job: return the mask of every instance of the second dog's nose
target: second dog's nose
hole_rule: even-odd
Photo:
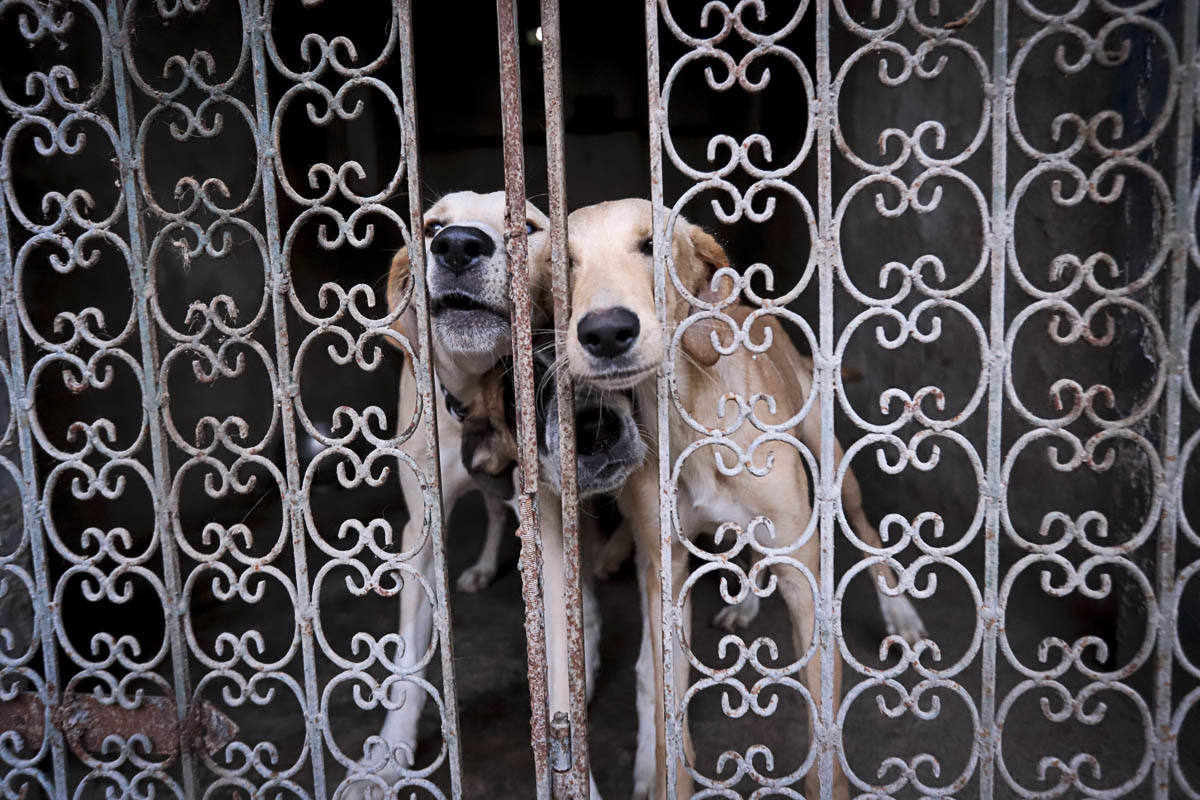
[[[640,331],[640,325],[637,315],[626,307],[613,307],[606,309],[590,312],[579,321],[577,328],[577,336],[584,349],[591,355],[602,358],[614,358],[628,351],[636,340]]]
[[[448,226],[439,231],[430,244],[430,250],[436,262],[456,275],[460,275],[478,265],[482,260],[491,256],[495,251],[495,244],[490,236],[483,231],[473,226]]]

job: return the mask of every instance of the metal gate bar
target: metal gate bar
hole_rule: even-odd
[[[127,77],[125,63],[127,58],[132,62],[130,22],[115,0],[107,0],[107,18],[110,40],[114,46],[112,54],[113,80],[119,138],[117,150],[123,193],[127,206],[128,244],[131,260],[131,280],[137,317],[138,345],[141,352],[142,374],[140,378],[144,413],[149,433],[154,482],[155,530],[162,556],[167,605],[166,618],[178,722],[184,724],[192,689],[188,668],[180,610],[171,607],[172,600],[182,597],[178,556],[171,532],[168,503],[169,465],[166,447],[167,436],[162,416],[165,390],[160,374],[161,363],[150,306],[151,265],[145,227],[145,203],[138,186],[135,171],[143,142],[134,115],[131,80]],[[184,792],[190,797],[195,793],[193,754],[185,750],[181,754]]]
[[[5,349],[1,362],[10,418],[3,435],[4,454],[0,456],[0,462],[18,485],[21,497],[22,537],[19,547],[0,561],[7,574],[21,577],[31,597],[34,615],[32,636],[27,653],[1,665],[4,673],[13,672],[33,684],[44,707],[54,706],[61,702],[62,690],[55,631],[49,620],[54,586],[48,571],[46,545],[42,528],[43,511],[30,415],[33,403],[25,387],[26,361],[23,328],[18,310],[14,244],[9,227],[9,191],[0,191],[0,300],[5,318]],[[38,757],[9,765],[13,776],[4,780],[6,785],[18,775],[27,776],[47,795],[62,800],[66,797],[66,750],[61,732],[50,726],[43,726],[47,733],[37,755],[42,756],[49,745],[53,775],[48,776],[37,768]],[[6,190],[11,181],[12,167],[7,153],[0,153],[0,182]],[[31,28],[40,29],[54,24],[48,13],[38,16]],[[8,113],[22,115],[26,112],[4,96],[2,101]],[[20,465],[13,464],[7,454],[15,444],[19,451]],[[26,549],[30,556],[32,576],[21,562]],[[0,686],[0,691],[7,700],[13,691]],[[41,675],[34,665],[40,650]]]
[[[532,315],[525,222],[525,187],[518,31],[515,0],[497,0],[506,202],[506,239],[511,291],[517,432],[521,481],[519,494],[522,592],[526,608],[526,633],[531,711],[531,735],[538,797],[586,797],[589,787],[584,637],[576,481],[573,385],[566,369],[554,369],[561,442],[561,529],[549,533],[563,538],[564,598],[544,598],[542,572],[544,568],[538,505],[539,474],[532,350]],[[561,49],[557,0],[541,0],[541,20],[549,191],[550,247],[556,354],[562,354],[569,316],[565,178],[562,112]],[[550,684],[548,672],[544,601],[564,605],[568,651],[567,664],[571,707],[566,719],[549,719]],[[551,764],[551,736],[558,751],[567,750],[571,768],[564,772]]]
[[[981,728],[977,733],[981,798],[991,798],[994,792],[994,759],[999,747],[999,732],[995,723],[995,687],[997,632],[1001,617],[998,613],[1000,515],[1003,493],[1001,423],[1003,411],[1003,376],[1007,358],[1005,308],[1005,247],[1007,224],[1007,107],[1011,93],[996,89],[1007,84],[1008,54],[1007,26],[1008,0],[998,0],[994,6],[993,49],[993,87],[990,98],[992,119],[992,163],[990,260],[991,300],[988,327],[990,358],[988,373],[988,440],[986,458],[985,549],[983,605],[980,612],[984,627],[981,663],[983,677],[980,701]]]
[[[436,603],[434,607],[436,629],[439,638],[443,696],[442,737],[447,746],[452,798],[458,800],[463,797],[461,751],[453,644],[450,620],[445,520],[447,511],[442,500],[436,399],[425,267],[426,254],[423,238],[423,216],[416,99],[412,7],[412,0],[398,0],[397,16],[402,77],[402,126],[408,190],[410,255],[412,259],[413,289],[411,302],[416,304],[421,360],[419,370],[414,364],[414,373],[419,383],[421,408],[425,410],[426,452],[426,490],[425,507],[430,519],[430,535],[434,557]]]
[[[531,738],[538,800],[550,800],[552,777],[549,761],[549,731],[546,635],[542,589],[543,557],[538,512],[538,448],[534,405],[536,401],[532,356],[532,328],[527,235],[522,112],[516,0],[497,0],[502,118],[506,202],[505,237],[508,263],[514,360],[513,371],[516,406],[516,436],[518,449],[520,566],[525,618],[531,715]]]
[[[1167,373],[1165,417],[1163,423],[1164,484],[1165,505],[1158,535],[1158,638],[1154,723],[1154,790],[1156,800],[1168,800],[1173,765],[1180,785],[1192,798],[1200,797],[1197,787],[1191,787],[1178,767],[1178,743],[1183,714],[1172,724],[1172,691],[1173,655],[1178,644],[1178,604],[1187,579],[1178,580],[1176,543],[1181,518],[1185,517],[1183,483],[1188,458],[1180,458],[1183,381],[1187,373],[1190,340],[1195,326],[1194,314],[1190,330],[1185,317],[1189,259],[1196,244],[1196,211],[1193,178],[1193,143],[1197,119],[1196,92],[1200,90],[1200,65],[1197,61],[1197,37],[1200,33],[1200,1],[1184,0],[1182,53],[1174,77],[1180,87],[1178,105],[1178,132],[1175,142],[1174,219],[1165,222],[1175,226],[1166,294],[1169,347],[1164,359]],[[1180,657],[1181,666],[1190,667],[1186,657]],[[1193,668],[1192,676],[1200,677]]]
[[[559,794],[572,798],[587,798],[589,794],[589,766],[586,668],[578,504],[574,386],[568,369],[559,367],[554,370],[557,397],[560,443],[561,523],[563,543],[564,598],[568,653],[567,664],[570,698],[568,751],[571,757],[569,779]],[[570,294],[564,137],[559,0],[541,0],[541,19],[549,215],[551,224],[550,245],[556,365],[566,364],[566,339],[569,334]]]

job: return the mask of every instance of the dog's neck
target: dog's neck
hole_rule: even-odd
[[[659,428],[657,372],[633,388],[635,399],[635,417],[640,427],[649,438],[651,449],[657,454]],[[703,368],[686,361],[676,362],[673,372],[677,392],[681,398],[691,397],[691,387],[699,382],[713,379],[705,374],[713,368]],[[679,450],[696,437],[696,432],[672,406],[669,394],[667,416],[670,448],[673,457]]]
[[[453,395],[465,398],[473,395],[474,390],[478,388],[479,380],[494,367],[499,358],[493,354],[447,354],[435,345],[434,350],[434,363],[437,377],[442,386]]]

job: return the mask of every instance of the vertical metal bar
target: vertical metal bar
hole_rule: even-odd
[[[126,54],[132,59],[132,42],[126,35],[118,0],[107,0],[107,11],[115,103],[121,151],[117,158],[126,204],[131,265],[131,286],[138,323],[142,371],[142,401],[149,431],[154,481],[155,525],[163,562],[164,581],[169,604],[164,615],[172,664],[177,717],[181,726],[187,723],[191,694],[187,647],[182,630],[182,618],[187,612],[185,595],[182,590],[168,498],[171,481],[169,459],[162,419],[164,394],[159,382],[160,362],[157,345],[157,329],[149,308],[150,299],[147,291],[152,267],[147,261],[141,199],[136,170],[145,166],[135,164],[136,120],[124,60]],[[196,795],[193,754],[185,747],[180,754],[185,796],[190,798]]]
[[[995,723],[997,642],[1002,614],[998,604],[1000,516],[1004,495],[1001,429],[1003,411],[1005,366],[1007,362],[1005,314],[1005,276],[1007,243],[1009,237],[1007,203],[1007,167],[1008,103],[1015,88],[1008,80],[1008,0],[996,0],[994,6],[991,114],[992,161],[990,261],[991,287],[989,328],[988,401],[986,460],[985,523],[985,567],[982,617],[984,625],[981,662],[980,730],[978,734],[980,747],[980,797],[984,800],[993,797],[996,755],[1001,733]]]
[[[305,695],[304,720],[313,773],[313,797],[326,798],[322,730],[325,726],[317,683],[313,637],[313,621],[317,612],[311,601],[306,552],[306,532],[303,517],[301,483],[299,471],[294,403],[300,387],[293,379],[286,313],[290,275],[282,254],[273,155],[279,144],[273,137],[267,82],[268,65],[264,39],[271,22],[258,0],[245,0],[242,5],[243,25],[250,38],[255,101],[256,153],[261,179],[270,279],[266,290],[271,294],[278,385],[273,388],[280,406],[280,418],[285,451],[287,490],[283,495],[281,512],[286,515],[291,532],[295,577],[297,627],[300,633]]]
[[[577,480],[574,387],[568,369],[555,370],[560,441],[562,530],[564,567],[564,602],[566,610],[570,703],[571,784],[568,788],[571,797],[588,797],[590,783],[587,720],[586,660],[581,581]],[[567,240],[567,212],[562,92],[559,0],[541,0],[541,19],[550,229],[550,247],[556,358],[565,362],[566,336],[570,318],[570,301]]]
[[[22,477],[22,525],[29,544],[36,588],[31,599],[42,652],[44,669],[46,702],[56,705],[60,702],[62,689],[54,627],[50,622],[54,612],[50,610],[52,590],[41,523],[45,509],[40,502],[34,444],[29,419],[29,411],[33,405],[33,398],[27,387],[22,330],[15,299],[20,289],[14,282],[13,246],[8,225],[7,195],[0,190],[0,301],[5,319],[9,367],[13,385],[11,389],[14,401],[9,411],[16,418]],[[62,734],[56,727],[45,732],[50,740],[56,800],[67,799],[66,755]],[[5,159],[0,169],[0,179],[6,182],[11,179],[9,162]]]
[[[542,556],[537,503],[538,467],[527,244],[525,229],[526,209],[521,94],[516,9],[516,0],[497,0],[497,4],[506,202],[506,248],[509,270],[516,401],[516,432],[521,482],[518,503],[522,591],[526,609],[525,621],[531,712],[531,739],[538,800],[550,798],[550,776],[548,754],[548,732],[546,647],[542,590]]]
[[[1187,274],[1189,266],[1189,242],[1195,221],[1190,217],[1196,80],[1195,67],[1200,0],[1186,0],[1183,13],[1182,56],[1177,68],[1180,85],[1178,116],[1179,129],[1175,144],[1174,211],[1171,265],[1165,288],[1169,345],[1166,357],[1167,378],[1163,444],[1166,495],[1161,527],[1157,538],[1158,604],[1158,638],[1156,656],[1154,798],[1164,800],[1170,796],[1171,765],[1175,750],[1172,734],[1172,673],[1176,626],[1176,536],[1183,503],[1180,453],[1183,376],[1188,357],[1189,337],[1185,316]]]
[[[435,621],[442,646],[441,658],[444,713],[443,739],[448,750],[452,797],[462,798],[461,755],[449,606],[449,585],[447,572],[443,504],[441,492],[439,442],[429,319],[426,288],[425,251],[421,237],[423,228],[413,45],[411,0],[399,0],[397,10],[402,79],[403,141],[408,183],[409,229],[413,236],[413,244],[409,250],[414,289],[410,302],[416,304],[417,326],[422,363],[413,367],[425,415],[427,470],[430,485],[428,493],[435,505],[430,516],[432,530],[430,537],[434,553],[435,589],[438,595],[435,605]]]
[[[650,643],[661,648],[663,687],[663,707],[666,741],[666,799],[676,799],[678,764],[682,749],[675,703],[674,647],[676,635],[672,568],[673,524],[668,498],[671,492],[670,471],[672,461],[670,445],[670,390],[667,370],[671,368],[670,359],[665,359],[657,374],[656,387],[660,544],[661,618],[662,641]],[[654,278],[654,298],[660,326],[666,330],[667,257],[670,250],[665,223],[662,157],[662,134],[665,122],[661,95],[657,0],[646,0],[645,9],[650,136],[650,174],[652,209]]]
[[[836,721],[834,687],[835,650],[838,646],[833,629],[835,511],[841,497],[835,483],[834,378],[836,338],[834,333],[833,292],[837,245],[832,206],[832,133],[836,108],[832,90],[830,55],[830,23],[829,0],[818,0],[816,12],[818,187],[819,328],[818,357],[814,359],[816,388],[820,401],[821,440],[815,510],[819,515],[820,555],[820,596],[814,606],[817,610],[816,635],[820,644],[821,695],[818,699],[820,719],[815,725],[814,746],[820,747],[817,765],[823,796],[832,797],[835,762]]]

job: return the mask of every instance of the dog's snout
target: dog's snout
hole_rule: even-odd
[[[430,244],[430,250],[436,262],[456,275],[462,275],[495,253],[495,243],[487,233],[474,226],[446,226],[434,237]]]
[[[577,454],[588,455],[605,452],[620,438],[622,430],[621,418],[607,407],[578,411],[576,418],[576,440]]]
[[[601,358],[614,358],[628,352],[638,337],[640,330],[640,325],[637,315],[626,307],[614,307],[588,313],[578,322],[577,335],[580,343],[589,354]]]

